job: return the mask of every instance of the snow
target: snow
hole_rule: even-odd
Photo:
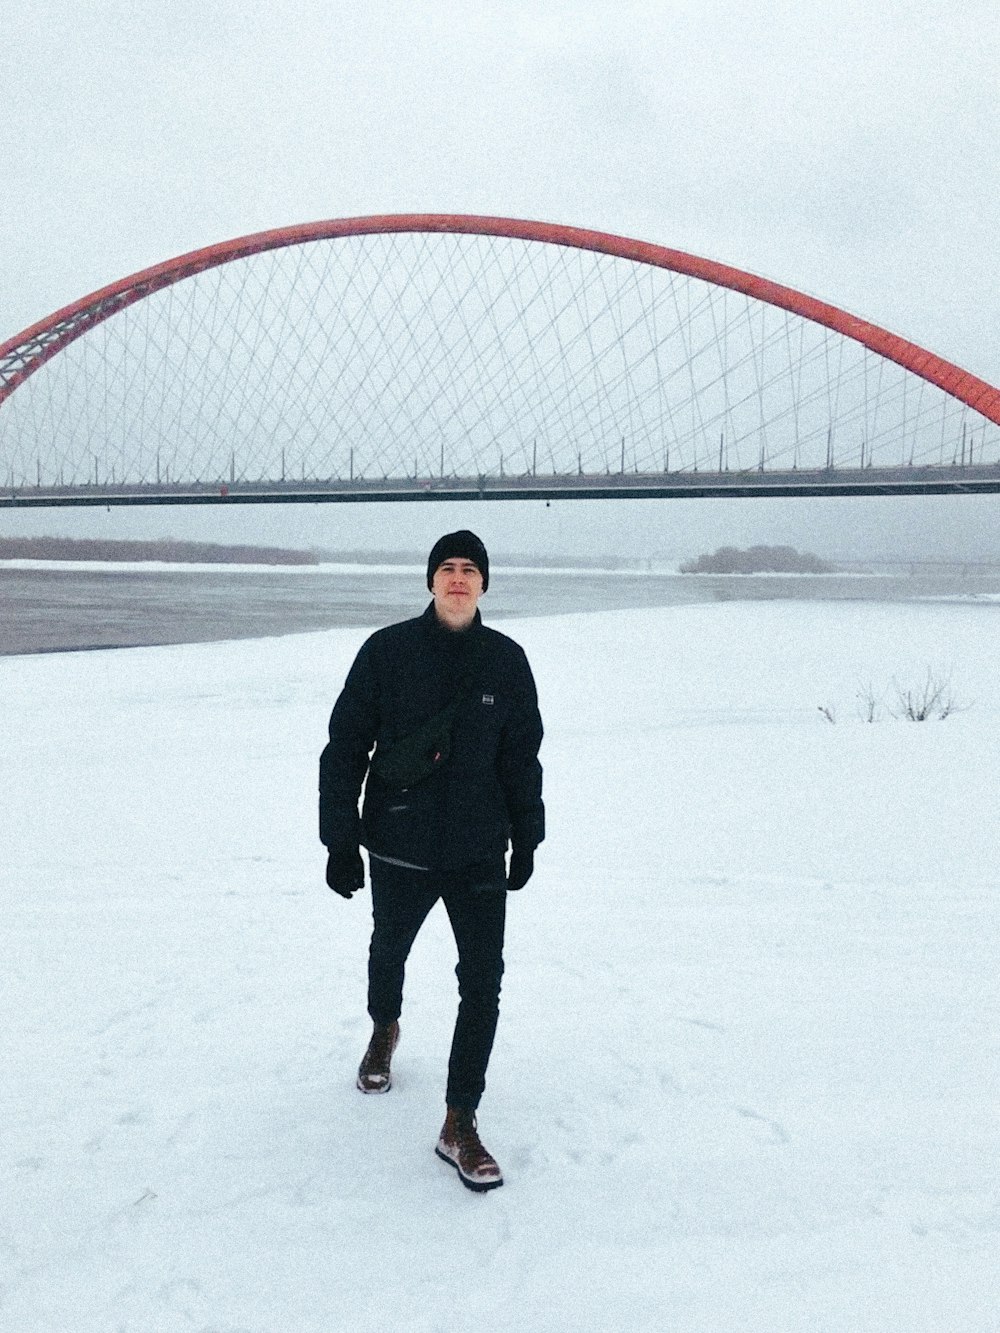
[[[510,899],[505,994],[480,1128],[507,1175],[503,1190],[473,1196],[434,1155],[454,1008],[453,947],[443,912],[433,912],[412,954],[393,1092],[362,1098],[353,1079],[369,1030],[363,1007],[368,895],[345,902],[326,891],[315,827],[316,768],[329,708],[365,631],[348,629],[271,640],[0,659],[4,725],[0,841],[4,940],[0,1168],[0,1325],[17,1333],[255,1333],[605,1330],[995,1333],[1000,1326],[1000,1188],[996,776],[1000,715],[996,609],[986,604],[733,603],[504,622],[532,659],[543,703],[549,835],[528,888]],[[928,667],[947,674],[964,709],[942,721],[860,720],[855,693],[920,680]]]
[[[412,574],[422,579],[426,574],[426,565],[359,563],[323,559],[313,564],[243,564],[226,562],[162,561],[52,560],[18,558],[0,559],[0,570],[119,572],[146,574],[167,572],[208,573],[277,573],[366,575],[371,574]],[[586,578],[598,575],[621,575],[622,567],[533,565],[504,564],[492,562],[492,573],[551,575]],[[665,565],[657,561],[656,567],[628,567],[629,577],[656,576],[677,572],[676,564]]]

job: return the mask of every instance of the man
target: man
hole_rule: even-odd
[[[328,743],[320,761],[320,836],[329,853],[327,883],[348,900],[365,882],[359,844],[368,849],[374,924],[369,956],[368,1010],[375,1026],[356,1079],[362,1093],[385,1093],[391,1088],[391,1058],[398,1042],[405,962],[419,929],[439,897],[444,901],[458,949],[459,1007],[448,1066],[446,1119],[435,1150],[473,1191],[487,1191],[504,1183],[499,1166],[479,1140],[476,1116],[497,1025],[507,890],[520,890],[532,875],[534,851],[545,835],[539,757],[542,729],[534,681],[524,652],[513,640],[483,625],[477,603],[489,584],[489,557],[479,537],[465,530],[443,535],[430,552],[426,580],[433,599],[422,616],[379,630],[362,645],[331,715]],[[366,791],[360,819],[357,806],[363,783]]]

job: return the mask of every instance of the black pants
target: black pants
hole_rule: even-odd
[[[495,886],[484,890],[467,874],[449,874],[405,868],[370,858],[374,926],[370,949],[368,1007],[373,1022],[384,1026],[400,1018],[405,963],[420,928],[438,898],[443,899],[458,949],[457,975],[460,1001],[449,1061],[446,1100],[449,1106],[475,1110],[485,1088],[485,1076],[496,1030],[502,974],[506,895],[500,872]]]

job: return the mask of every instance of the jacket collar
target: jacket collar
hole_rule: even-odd
[[[478,606],[471,624],[463,631],[453,631],[442,625],[436,614],[434,601],[432,600],[420,618],[428,632],[443,636],[447,641],[452,642],[464,640],[466,636],[477,637],[482,627],[482,619]]]

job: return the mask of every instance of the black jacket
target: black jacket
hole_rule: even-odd
[[[524,652],[512,639],[483,625],[478,613],[467,631],[453,632],[439,625],[432,602],[422,616],[377,631],[361,647],[330,717],[329,741],[320,758],[320,838],[332,852],[350,852],[361,843],[374,853],[434,869],[455,870],[502,856],[510,839],[519,848],[534,848],[544,838],[544,811],[541,797],[542,769],[537,757],[543,733],[534,680]],[[451,755],[441,770],[403,792],[388,787],[367,770],[373,746],[387,745],[410,733],[451,702],[461,687],[463,699],[453,723]],[[365,799],[360,822],[357,804],[366,775]]]

